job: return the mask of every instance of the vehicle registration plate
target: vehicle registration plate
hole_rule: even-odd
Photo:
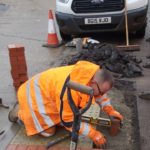
[[[110,24],[112,21],[111,17],[102,17],[98,18],[85,18],[85,24]]]

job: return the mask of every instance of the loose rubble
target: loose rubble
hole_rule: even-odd
[[[82,60],[86,60],[97,64],[115,73],[122,74],[123,77],[137,77],[142,75],[142,69],[139,64],[141,63],[141,60],[138,60],[136,57],[132,56],[131,56],[125,52],[117,50],[118,49],[114,46],[109,44],[93,43],[95,44],[90,43],[87,45],[87,49],[84,49],[78,53],[70,57],[65,59],[62,63],[62,65],[68,65],[75,64],[77,61]]]

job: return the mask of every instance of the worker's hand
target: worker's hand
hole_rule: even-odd
[[[107,113],[110,117],[111,118],[115,118],[120,120],[121,122],[123,120],[123,116],[118,112],[110,105],[108,106],[104,106],[103,111]]]
[[[98,148],[102,148],[102,149],[106,147],[106,140],[103,134],[100,132],[96,130],[91,126],[90,127],[90,131],[88,135],[88,137],[92,139],[94,143],[97,147]]]
[[[96,131],[93,138],[92,139],[97,148],[103,148],[101,149],[106,148],[106,140],[103,134],[97,131]]]
[[[109,114],[110,118],[113,118],[111,119],[115,118],[121,121],[123,120],[123,116],[118,112],[116,110],[112,110]]]

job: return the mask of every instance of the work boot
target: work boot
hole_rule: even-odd
[[[18,113],[19,107],[18,102],[16,103],[15,104],[10,112],[9,111],[8,117],[9,121],[15,123],[17,123],[18,119]]]

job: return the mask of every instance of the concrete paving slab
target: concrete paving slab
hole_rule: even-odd
[[[0,42],[1,40],[0,47],[0,83],[1,81],[0,88],[0,96],[3,100],[4,103],[10,106],[9,110],[7,110],[0,108],[0,114],[0,129],[4,129],[7,124],[10,130],[0,142],[3,145],[0,148],[0,150],[4,150],[7,145],[11,140],[16,133],[19,128],[20,127],[14,126],[11,128],[12,124],[8,121],[7,116],[9,111],[13,105],[17,100],[15,91],[12,85],[12,79],[10,73],[10,67],[8,51],[7,46],[9,44],[16,43],[20,43],[24,45],[26,50],[25,51],[27,62],[28,67],[28,71],[29,77],[48,68],[53,65],[54,66],[56,61],[61,58],[64,48],[55,49],[51,49],[43,48],[42,44],[46,42],[47,35],[48,17],[48,9],[55,9],[54,5],[55,1],[49,1],[31,0],[24,1],[16,0],[0,0],[0,4],[6,6],[8,9],[0,9]]]

